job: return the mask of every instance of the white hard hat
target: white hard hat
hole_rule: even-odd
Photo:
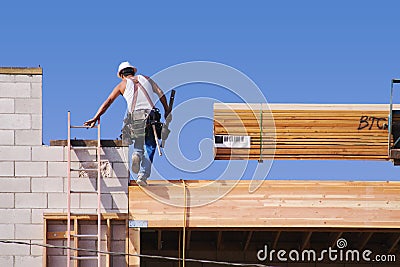
[[[118,69],[117,76],[120,77],[120,73],[123,69],[128,68],[133,68],[135,73],[137,72],[137,68],[132,65],[127,61],[124,61],[126,62],[122,62],[119,66]]]

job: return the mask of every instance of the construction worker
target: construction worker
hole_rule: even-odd
[[[138,69],[126,61],[119,65],[117,74],[122,80],[113,90],[108,97],[100,107],[94,117],[83,124],[92,128],[96,123],[102,114],[104,114],[116,98],[120,95],[124,97],[127,103],[127,116],[124,121],[123,135],[123,140],[128,139],[128,144],[133,144],[132,162],[131,166],[132,172],[137,173],[137,183],[143,186],[147,185],[146,180],[150,175],[153,159],[157,144],[156,139],[152,130],[148,128],[149,116],[154,116],[154,112],[158,112],[154,105],[154,94],[157,96],[164,108],[164,116],[166,121],[170,121],[172,117],[168,115],[169,108],[164,93],[154,81],[148,77],[141,75],[135,75]],[[127,133],[124,131],[127,127],[131,130]]]

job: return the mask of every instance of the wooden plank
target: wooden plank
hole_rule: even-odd
[[[44,235],[43,240],[44,244],[47,244],[48,239],[47,236],[48,227],[47,226],[47,221],[48,220],[44,219]],[[47,247],[43,247],[43,251],[42,264],[43,267],[47,267]]]
[[[0,74],[19,75],[42,75],[43,72],[41,67],[0,67]]]
[[[293,103],[289,104],[285,103],[269,103],[268,105],[264,104],[262,105],[263,109],[267,109],[274,110],[290,110],[288,111],[297,110],[325,110],[329,112],[334,111],[341,111],[360,110],[371,111],[369,110],[380,111],[389,111],[389,104],[313,104]],[[228,110],[242,110],[246,111],[251,110],[257,110],[261,107],[261,103],[214,103],[214,109]],[[394,109],[400,109],[400,105],[394,105]]]
[[[140,253],[140,228],[129,228],[129,254],[135,254],[139,255]],[[136,256],[129,256],[129,267],[140,267],[140,257]]]
[[[67,233],[66,231],[62,231],[60,232],[47,232],[46,236],[48,240],[66,239],[67,239]],[[71,234],[74,234],[74,231],[71,231]]]
[[[106,235],[106,246],[107,252],[111,252],[111,247],[112,235],[112,231],[111,227],[112,227],[110,218],[109,217],[106,221],[106,228],[107,226]],[[106,254],[106,267],[110,267],[111,265],[111,256],[110,254]]]
[[[83,147],[87,146],[88,147],[97,147],[97,140],[86,140],[78,139],[74,139],[70,141],[72,146]],[[122,140],[101,140],[101,146],[104,147],[120,147],[125,146],[122,144]],[[67,140],[50,140],[50,146],[67,146]]]
[[[126,213],[102,213],[101,218],[103,220],[109,219],[116,220],[127,220],[128,216]],[[44,218],[48,220],[67,220],[67,214],[65,213],[44,213]],[[76,218],[80,220],[97,220],[97,214],[72,214],[70,219],[74,219]]]
[[[76,235],[80,234],[79,231],[79,221],[77,217],[76,217],[72,220],[74,221],[73,226],[73,230]],[[75,236],[74,235],[73,240],[74,248],[79,248],[79,238]],[[73,260],[73,265],[74,267],[78,267],[79,263],[79,261],[77,260]],[[78,257],[79,253],[78,250],[75,250],[72,252],[74,257]]]
[[[248,192],[250,181],[186,181],[188,201],[192,206],[186,211],[189,219],[186,227],[216,227],[233,228],[244,227],[263,228],[286,227],[356,228],[400,228],[398,221],[400,217],[400,182],[357,182],[335,181],[277,181],[267,180],[253,195]],[[169,184],[164,181],[155,181],[149,180],[149,187],[143,188],[135,186],[129,186],[129,218],[137,220],[147,220],[150,228],[156,227],[171,228],[183,227],[182,216],[183,191],[181,187]]]

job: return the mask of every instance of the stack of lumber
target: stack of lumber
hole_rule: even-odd
[[[388,125],[389,105],[383,104],[256,104],[236,104],[216,103],[214,107],[214,135],[250,136],[251,143],[249,148],[235,148],[215,147],[215,159],[221,160],[238,159],[251,159],[255,160],[266,159],[321,159],[388,160]]]

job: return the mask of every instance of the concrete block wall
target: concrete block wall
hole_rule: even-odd
[[[66,212],[67,194],[67,148],[60,146],[42,146],[42,68],[0,68],[0,239],[18,240],[42,243],[44,235],[43,214]],[[110,212],[127,213],[128,205],[128,171],[127,148],[117,148],[111,147],[102,149],[101,159],[106,162],[110,170],[108,175],[102,180],[102,212]],[[42,248],[0,243],[0,266],[42,266]],[[95,195],[81,194],[75,194],[72,198],[73,212],[82,213],[95,213],[97,204]],[[91,189],[95,188],[92,177],[80,177],[77,173],[72,182],[73,187]],[[72,153],[73,165],[78,166],[93,160],[93,155],[87,155],[82,152]]]

